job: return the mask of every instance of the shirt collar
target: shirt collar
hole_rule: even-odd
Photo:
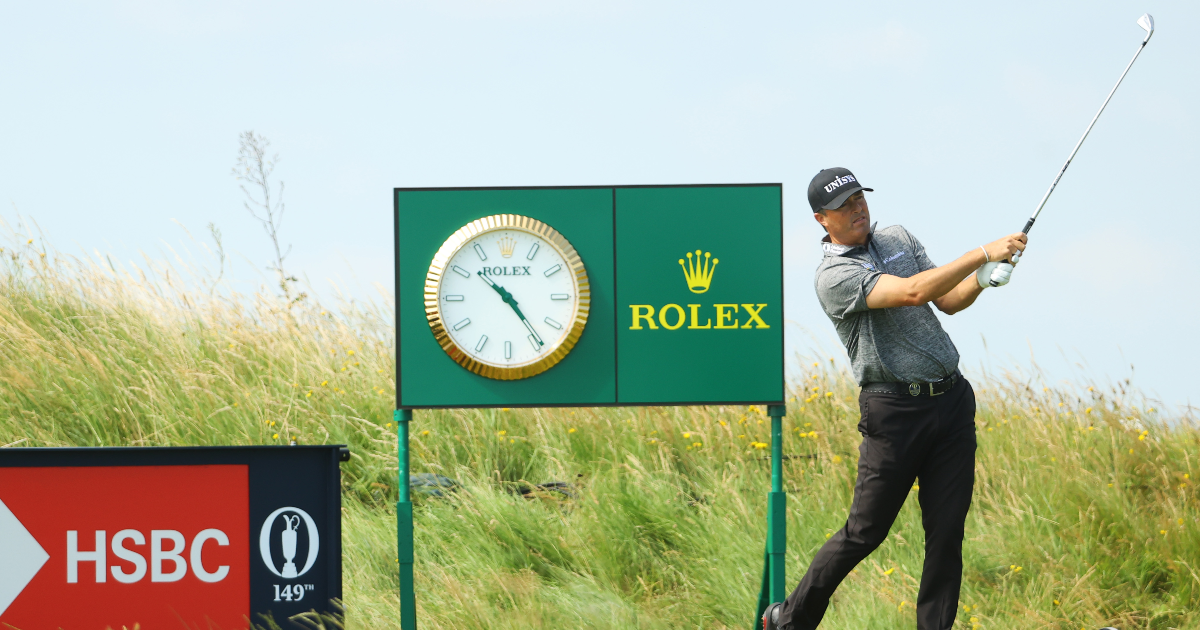
[[[821,241],[823,251],[828,256],[842,256],[860,249],[864,249],[864,246],[851,246],[833,243],[828,233]],[[873,236],[877,222],[871,225],[870,233],[868,237],[868,244]]]

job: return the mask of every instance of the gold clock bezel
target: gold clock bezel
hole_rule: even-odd
[[[435,255],[427,273],[424,292],[425,312],[435,339],[451,359],[473,373],[496,380],[516,380],[531,377],[546,371],[561,361],[573,348],[585,328],[590,308],[590,287],[584,264],[574,247],[556,230],[543,222],[526,216],[511,214],[496,214],[473,221],[454,232],[441,246]],[[439,295],[441,281],[452,257],[471,240],[486,233],[506,229],[516,229],[532,233],[556,249],[572,273],[577,298],[575,314],[570,329],[560,345],[547,355],[531,363],[513,367],[496,366],[477,360],[457,345],[448,333],[442,316]]]

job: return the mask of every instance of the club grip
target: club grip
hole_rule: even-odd
[[[1025,234],[1028,234],[1036,219],[1031,217],[1027,222],[1025,226],[1021,232]]]

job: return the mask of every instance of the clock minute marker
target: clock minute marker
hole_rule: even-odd
[[[555,329],[560,330],[562,329],[562,325],[558,322],[547,316],[544,320],[545,323]]]
[[[544,277],[549,277],[561,270],[561,264],[556,264],[551,267],[544,272]]]
[[[471,323],[470,318],[466,318],[453,325],[453,331],[457,331],[465,327]]]
[[[478,243],[473,244],[474,249],[478,255],[481,261],[486,261],[487,257],[482,248]]]
[[[504,358],[509,361],[512,357],[512,345],[510,341],[504,341]]]
[[[570,294],[551,294],[551,300],[559,301],[568,300],[571,298]]]
[[[539,244],[536,242],[532,244],[532,245],[527,256],[526,255],[527,260],[533,260],[537,253],[539,249]]]
[[[476,353],[480,352],[483,348],[488,340],[487,334],[481,336],[475,348]]]
[[[465,278],[470,278],[470,273],[464,269],[456,265],[455,264],[452,268],[453,271],[458,274]]]

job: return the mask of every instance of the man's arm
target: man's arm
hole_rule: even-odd
[[[983,288],[976,279],[974,274],[970,274],[942,297],[932,300],[933,304],[941,311],[949,316],[966,309],[972,305],[977,298],[982,293]]]
[[[948,313],[961,311],[971,304],[982,290],[970,276],[989,259],[995,261],[1011,258],[1014,253],[1024,250],[1027,239],[1024,233],[1016,233],[984,246],[987,256],[982,249],[976,248],[947,265],[924,271],[907,278],[884,274],[880,277],[867,297],[867,306],[871,309],[921,305],[933,301],[938,308]]]

